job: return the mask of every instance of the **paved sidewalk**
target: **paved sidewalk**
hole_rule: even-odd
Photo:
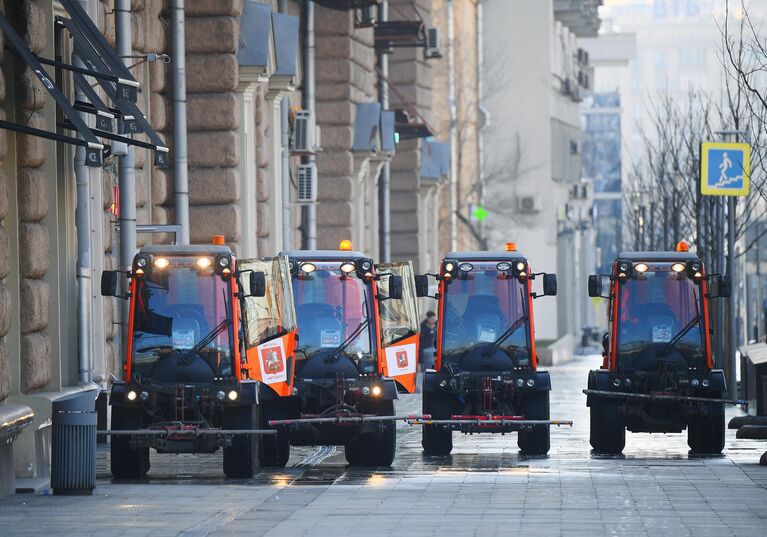
[[[155,535],[265,535],[270,536],[325,535],[454,535],[597,536],[601,535],[660,536],[767,536],[767,468],[757,465],[764,444],[736,440],[729,430],[725,455],[699,459],[689,456],[685,435],[628,434],[624,457],[592,457],[588,443],[588,415],[582,390],[588,368],[597,363],[597,358],[579,358],[573,363],[552,369],[552,417],[576,419],[574,429],[554,429],[549,457],[525,458],[517,452],[516,435],[480,435],[456,437],[452,457],[425,458],[420,451],[420,430],[403,425],[399,431],[397,460],[392,468],[375,470],[347,469],[341,448],[294,448],[289,467],[282,471],[266,471],[252,480],[225,480],[221,471],[221,456],[153,455],[149,481],[136,483],[113,482],[108,472],[108,450],[99,451],[99,483],[92,497],[60,497],[37,495],[20,495],[0,500],[0,535]],[[400,401],[401,411],[417,411],[421,398],[409,395]]]

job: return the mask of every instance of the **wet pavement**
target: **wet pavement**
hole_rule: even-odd
[[[251,480],[230,480],[223,477],[221,455],[152,455],[152,467],[146,482],[113,481],[109,475],[108,450],[99,451],[97,487],[92,497],[18,495],[0,500],[0,535],[188,535],[366,535],[455,535],[596,536],[600,535],[661,536],[767,536],[767,468],[757,463],[767,444],[735,439],[734,431],[728,431],[725,454],[713,458],[689,456],[685,434],[668,435],[628,434],[623,457],[592,456],[588,442],[589,421],[583,393],[587,370],[600,362],[599,357],[579,357],[572,363],[552,368],[551,418],[574,419],[574,428],[552,428],[551,452],[545,457],[523,457],[518,452],[515,434],[456,436],[451,457],[423,457],[420,444],[420,429],[401,424],[398,433],[398,453],[393,467],[370,470],[348,468],[341,447],[294,448],[287,469],[263,472]],[[421,396],[405,396],[398,403],[398,413],[418,412]],[[727,419],[741,412],[731,408]]]

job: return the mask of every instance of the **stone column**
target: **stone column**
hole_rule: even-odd
[[[356,194],[363,191],[355,183],[361,166],[351,152],[356,103],[375,101],[375,59],[372,29],[358,29],[354,27],[353,14],[326,9],[317,5],[315,9],[316,33],[317,120],[322,130],[322,141],[323,151],[317,155],[318,179],[318,200],[317,213],[318,247],[336,249],[342,239],[361,240],[360,228],[355,229],[355,218],[362,218],[363,222],[378,218],[378,214],[365,209],[366,201],[365,196]],[[369,254],[377,253],[375,248]]]

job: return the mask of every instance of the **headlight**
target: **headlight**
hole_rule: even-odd
[[[708,387],[710,385],[710,381],[707,379],[703,379],[701,382],[702,386],[704,387]]]
[[[361,388],[361,393],[366,396],[368,396],[370,393],[370,388],[366,386],[365,386]]]
[[[626,378],[624,382],[625,386],[630,387],[632,383],[631,379]]]
[[[642,273],[646,272],[649,268],[647,264],[643,263],[639,263],[635,265],[634,264],[634,268],[637,272]]]
[[[499,262],[496,267],[498,271],[502,271],[503,272],[507,271],[511,269],[511,264],[507,262]]]
[[[671,266],[671,267],[673,271],[679,273],[679,272],[683,272],[686,268],[686,266],[682,263],[676,263]]]
[[[382,390],[380,386],[373,386],[372,391],[372,395],[378,397],[376,396],[380,396],[382,392]]]
[[[629,271],[630,267],[630,264],[626,261],[621,261],[618,266],[619,270],[624,273]]]
[[[154,266],[159,269],[163,269],[167,267],[169,265],[169,261],[168,259],[163,257],[159,257],[154,260]]]
[[[216,394],[216,399],[220,400],[218,401],[223,401],[226,397],[226,393],[223,391],[218,391]]]
[[[340,267],[340,269],[343,273],[348,274],[354,271],[355,267],[353,263],[352,263],[346,262],[348,263],[343,263]]]
[[[136,391],[132,390],[131,390],[127,392],[126,396],[129,401],[134,401],[136,400],[138,395]]]
[[[370,261],[366,260],[361,263],[361,267],[363,271],[369,271],[372,267],[372,265]]]
[[[315,265],[311,263],[306,262],[302,264],[301,263],[300,267],[303,272],[307,274],[314,272],[316,270],[316,266]]]
[[[228,393],[228,397],[231,401],[235,401],[238,397],[238,392],[234,390],[232,390]]]
[[[524,380],[520,378],[521,379],[516,379],[515,383],[517,387],[520,387],[524,386]]]
[[[140,395],[140,399],[143,401],[145,401],[149,399],[149,393],[146,391],[141,391]]]
[[[459,269],[463,272],[468,272],[472,270],[473,269],[473,265],[469,263],[463,263],[459,265]]]
[[[226,256],[222,256],[218,258],[218,263],[221,268],[229,266],[230,262],[230,258]]]
[[[694,387],[698,387],[700,383],[701,382],[697,379],[692,379],[690,383],[690,385]]]
[[[525,263],[520,261],[521,262],[517,262],[516,267],[517,270],[521,272],[521,271],[525,270],[526,266],[526,264]]]
[[[144,257],[138,257],[136,261],[136,266],[140,268],[145,268],[147,265],[147,259]]]
[[[616,387],[619,387],[621,384],[621,380],[619,378],[615,378],[613,381],[613,385]]]
[[[440,381],[439,386],[443,388],[445,388],[447,385],[447,381],[444,379]]]
[[[529,387],[533,387],[535,384],[535,380],[531,378],[526,381],[526,385]]]
[[[212,263],[211,259],[206,257],[201,257],[196,260],[196,264],[199,268],[204,269],[209,268]]]
[[[455,270],[455,265],[451,262],[449,262],[445,264],[445,271],[447,272],[451,272]]]

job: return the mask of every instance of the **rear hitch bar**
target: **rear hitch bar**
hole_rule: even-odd
[[[278,432],[273,429],[253,429],[247,430],[215,429],[198,429],[176,430],[142,429],[134,430],[96,430],[97,435],[126,436],[150,436],[176,438],[180,437],[183,438],[196,437],[208,435],[272,435]]]
[[[409,422],[413,420],[419,420],[430,419],[431,415],[411,415],[389,416],[367,415],[345,415],[341,416],[335,416],[315,417],[291,419],[277,420],[271,420],[267,423],[272,426],[283,426],[307,424],[341,424],[345,425],[387,421],[402,421]]]
[[[507,417],[498,418],[492,417],[489,419],[485,417],[477,418],[454,419],[418,419],[408,420],[409,425],[475,425],[488,428],[511,425],[517,425],[521,427],[525,427],[539,425],[568,426],[572,427],[574,421],[570,420],[529,420],[521,418],[505,418]]]
[[[683,402],[710,402],[734,405],[740,405],[748,407],[748,401],[737,399],[733,400],[729,399],[712,398],[691,396],[685,396],[669,394],[642,394],[623,392],[615,392],[599,390],[584,389],[583,393],[587,395],[591,395],[599,397],[624,399],[627,398],[653,400],[661,400]]]

